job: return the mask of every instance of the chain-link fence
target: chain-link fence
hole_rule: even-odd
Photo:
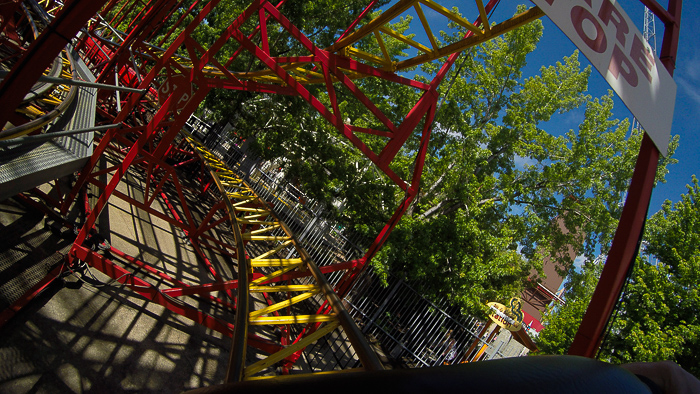
[[[509,334],[496,337],[491,329],[484,330],[485,323],[476,318],[462,315],[457,308],[450,306],[446,300],[434,302],[421,295],[412,285],[391,274],[384,284],[369,266],[355,281],[351,290],[344,300],[346,307],[370,342],[384,353],[385,360],[395,367],[416,368],[522,355],[524,347],[512,340]],[[275,163],[263,160],[247,152],[245,143],[231,138],[229,134],[230,126],[213,128],[198,120],[187,122],[194,134],[232,169],[236,170],[258,195],[272,206],[276,214],[290,229],[319,267],[361,258],[369,240],[343,233],[332,220],[328,219],[323,207],[285,180]],[[317,342],[304,352],[308,366],[316,370],[326,370],[358,366],[358,361],[352,350],[342,338]],[[329,283],[334,286],[342,274],[338,272],[328,276]]]

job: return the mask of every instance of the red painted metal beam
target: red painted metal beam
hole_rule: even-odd
[[[621,294],[622,289],[635,259],[642,237],[660,154],[653,142],[645,132],[625,205],[604,268],[589,305],[569,350],[568,354],[595,358],[603,339],[608,323]],[[666,23],[661,54],[661,59],[670,74],[673,75],[678,43],[682,0],[670,0],[669,11],[675,23]]]
[[[616,233],[601,276],[588,308],[568,353],[588,357],[595,357],[600,345],[608,322],[621,293],[624,284],[637,252],[644,227],[658,162],[659,152],[649,137],[645,133],[643,140],[628,195]]]
[[[379,0],[372,0],[358,16],[351,24],[341,35],[336,42],[338,42],[341,40],[351,32],[352,32],[362,19],[370,13],[375,6]]]
[[[197,288],[200,286],[189,285],[170,276],[154,268],[150,265],[135,258],[113,247],[110,247],[109,252],[114,255],[127,261],[127,262],[147,271],[152,274],[155,275],[164,280],[180,287],[160,290],[162,293],[173,297],[187,295],[197,295],[219,304],[223,305],[235,311],[235,305],[216,297],[210,295],[211,290],[207,292],[199,291],[193,291],[189,292],[190,289]],[[173,290],[180,290],[180,293]]]
[[[126,286],[147,299],[157,303],[174,313],[181,315],[208,328],[230,337],[233,331],[233,325],[217,318],[199,311],[190,306],[177,301],[164,294],[151,284],[135,276],[130,272],[106,258],[87,248],[74,244],[72,252],[76,257],[94,267],[118,282]],[[272,353],[278,351],[281,347],[264,339],[251,334],[248,339],[249,344],[261,350]]]
[[[379,156],[380,166],[386,166],[391,162],[427,112],[431,106],[435,106],[438,99],[437,89],[446,76],[449,70],[455,63],[461,52],[457,52],[450,55],[447,60],[441,67],[431,82],[429,89],[422,96],[406,117],[406,120],[402,123],[399,131],[393,139],[389,141],[382,151]],[[500,0],[490,0],[484,8],[488,14],[497,4]],[[481,15],[475,19],[474,25],[479,26],[482,24]],[[464,39],[470,37],[474,34],[471,30],[465,34]],[[432,126],[431,122],[425,122]]]
[[[86,262],[91,266],[96,268],[116,281],[128,287],[133,291],[153,302],[157,303],[169,310],[173,312],[186,317],[204,326],[228,336],[231,336],[233,329],[233,325],[224,321],[199,311],[190,306],[184,304],[164,295],[153,285],[137,277],[131,272],[114,263],[108,259],[85,247],[74,244],[71,251],[77,258]]]
[[[669,23],[675,23],[676,21],[675,13],[668,11],[655,0],[639,0],[660,19],[662,23],[666,24]],[[674,2],[672,0],[669,4]]]
[[[150,8],[144,7],[141,12],[148,10],[140,21],[139,19],[140,13],[131,23],[128,30],[128,35],[114,53],[112,53],[108,63],[104,66],[102,71],[96,81],[104,83],[113,78],[114,68],[120,68],[128,63],[119,64],[128,60],[129,50],[134,43],[140,42],[140,38],[146,34],[150,34],[151,25],[162,19],[168,11],[174,2],[174,0],[157,0]]]
[[[48,287],[54,280],[58,279],[64,268],[63,264],[56,267],[50,272],[39,282],[31,288],[21,297],[7,308],[0,313],[0,327],[3,326],[33,299]]]
[[[14,66],[10,72],[0,84],[0,121],[0,125],[5,125],[26,94],[48,66],[54,60],[77,33],[87,22],[108,1],[104,0],[84,1],[74,0],[66,3],[50,24],[30,46],[27,51]]]
[[[238,280],[231,280],[229,281],[202,284],[200,285],[192,285],[180,288],[174,288],[163,290],[163,293],[176,297],[195,294],[202,294],[217,291],[231,290],[238,288]],[[327,274],[339,271],[353,269],[359,266],[359,260],[354,260],[346,262],[320,267],[319,268],[322,273]],[[277,283],[311,276],[312,274],[308,271],[302,272],[295,272],[281,275],[272,279],[259,283],[259,285],[265,285],[273,283]],[[252,280],[255,280],[263,276],[261,273],[253,273]]]

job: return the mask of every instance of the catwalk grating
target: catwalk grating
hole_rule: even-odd
[[[3,310],[18,299],[47,275],[54,266],[61,263],[64,254],[68,252],[72,239],[53,232],[45,224],[44,214],[36,211],[27,210],[12,200],[7,200],[0,204],[0,228],[6,236],[0,237],[0,310]]]
[[[64,136],[37,146],[32,146],[19,150],[13,147],[9,152],[4,152],[0,161],[0,201],[44,183],[66,176],[82,169],[86,161],[92,154],[93,131],[71,136]],[[76,107],[72,117],[65,127],[65,131],[88,128],[95,126],[96,89],[81,87],[78,94]],[[75,66],[80,78],[94,82],[95,78],[81,60],[76,60]]]

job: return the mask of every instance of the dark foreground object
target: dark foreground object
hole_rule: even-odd
[[[521,394],[528,393],[616,393],[651,393],[650,389],[633,374],[619,367],[588,358],[572,356],[536,356],[532,357],[513,358],[432,368],[393,370],[370,372],[354,372],[309,376],[310,375],[287,376],[208,387],[187,392],[191,394],[266,392],[270,390],[281,390],[285,393],[308,393],[312,387],[332,387],[335,393],[367,393],[387,389],[399,393],[484,393],[509,392]]]

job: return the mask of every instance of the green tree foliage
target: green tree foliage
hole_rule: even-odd
[[[629,136],[629,122],[614,120],[612,93],[596,99],[586,94],[590,68],[581,68],[577,52],[525,79],[523,72],[529,55],[534,51],[542,33],[542,22],[536,21],[472,49],[463,54],[440,88],[441,99],[418,196],[373,263],[382,272],[395,272],[419,281],[423,291],[434,298],[447,298],[470,314],[482,311],[486,301],[503,301],[518,293],[532,270],[538,270],[545,253],[557,254],[568,245],[573,245],[577,254],[591,254],[599,246],[606,249],[620,214],[620,206],[642,137],[636,130]],[[334,213],[345,226],[372,237],[385,224],[404,195],[343,137],[299,98],[216,91],[207,98],[206,106],[220,119],[230,120],[241,138],[255,137],[251,147],[266,159],[278,159],[286,175],[312,197],[338,208]],[[399,124],[419,98],[420,90],[368,77],[354,82],[393,122]],[[327,46],[351,21],[337,7],[349,7],[356,16],[359,2],[353,1],[337,5],[303,3],[303,7],[317,7],[309,23],[305,15],[292,13],[292,20]],[[383,130],[383,125],[340,84],[335,84],[338,103],[346,123]],[[406,180],[410,178],[421,136],[416,131],[397,155],[391,168]],[[282,33],[270,28],[273,55],[299,55],[289,40],[274,38]],[[584,119],[577,130],[562,130],[552,118],[573,110]],[[377,153],[386,141],[382,136],[362,134],[357,136]],[[396,58],[404,56],[408,46],[398,41],[387,41],[388,54]],[[428,81],[442,65],[440,61],[423,65],[420,73]],[[369,37],[356,45],[365,52],[379,54],[379,49]],[[396,21],[392,29],[409,34],[410,17]],[[308,87],[322,102],[329,103],[323,86]],[[554,223],[558,216],[564,217],[569,233],[562,233]],[[464,31],[439,36],[448,44],[463,35]],[[256,69],[253,61],[246,65],[243,57],[238,67]],[[562,265],[566,271],[572,262],[563,257]],[[659,175],[661,181],[667,162],[663,161]],[[287,3],[283,11],[298,10]]]
[[[693,184],[688,186],[688,190],[675,205],[667,200],[661,209],[649,219],[645,233],[646,253],[658,259],[658,264],[653,265],[641,258],[637,260],[631,278],[622,297],[617,314],[600,354],[601,359],[616,363],[648,361],[673,360],[696,376],[700,376],[700,318],[697,312],[700,307],[700,294],[697,288],[700,278],[700,191],[697,178],[693,177]],[[594,267],[588,266],[569,281],[573,286],[566,296],[566,305],[549,311],[546,320],[546,327],[538,339],[538,345],[544,353],[562,354],[566,352],[587,305],[599,273]]]
[[[437,297],[446,297],[470,313],[478,313],[485,301],[502,300],[518,293],[532,269],[539,270],[543,254],[555,255],[566,271],[573,263],[563,249],[572,244],[576,253],[592,255],[597,246],[608,247],[621,211],[621,204],[641,141],[641,133],[635,130],[630,134],[629,122],[614,119],[612,93],[600,98],[592,98],[586,94],[590,68],[581,69],[577,52],[552,66],[541,68],[539,75],[523,79],[526,56],[534,50],[542,32],[541,23],[535,22],[482,45],[469,52],[443,85],[444,102],[436,118],[435,133],[418,197],[408,214],[398,226],[385,249],[375,262],[384,271],[404,272],[407,277],[420,280],[424,291]],[[585,109],[582,122],[576,131],[557,130],[556,124],[542,126],[554,116],[581,107]],[[563,232],[553,224],[559,215],[570,232]],[[663,180],[665,161],[657,179]],[[404,154],[416,148],[409,145]]]
[[[213,113],[216,121],[232,121],[240,131],[240,136],[247,137],[264,133],[294,133],[300,130],[296,126],[297,119],[303,118],[310,110],[307,103],[297,97],[280,98],[274,95],[268,106],[276,113],[276,121],[291,120],[283,123],[278,122],[268,123],[265,117],[270,112],[258,111],[258,106],[251,107],[246,103],[258,96],[250,93],[227,90],[214,90],[206,98],[204,106]],[[280,9],[283,15],[287,18],[320,48],[327,48],[341,35],[367,5],[367,1],[359,0],[338,1],[328,0],[315,1],[299,0],[290,0],[285,2]],[[212,42],[219,37],[219,32],[226,28],[249,4],[248,0],[223,1],[215,10],[215,17],[206,21],[193,35],[201,42]],[[309,53],[278,24],[270,20],[268,27],[268,32],[271,56],[287,56],[308,55]],[[236,71],[254,71],[267,68],[258,62],[253,60],[250,54],[243,50],[229,69]],[[238,42],[232,39],[224,47],[219,56],[223,64],[238,48]],[[248,34],[257,23],[257,18],[253,18],[241,29]],[[374,7],[379,8],[389,0],[381,0]],[[271,157],[270,152],[263,152],[267,157]],[[311,87],[312,92],[321,87]],[[259,35],[252,41],[257,43]],[[261,130],[261,125],[267,125]]]

